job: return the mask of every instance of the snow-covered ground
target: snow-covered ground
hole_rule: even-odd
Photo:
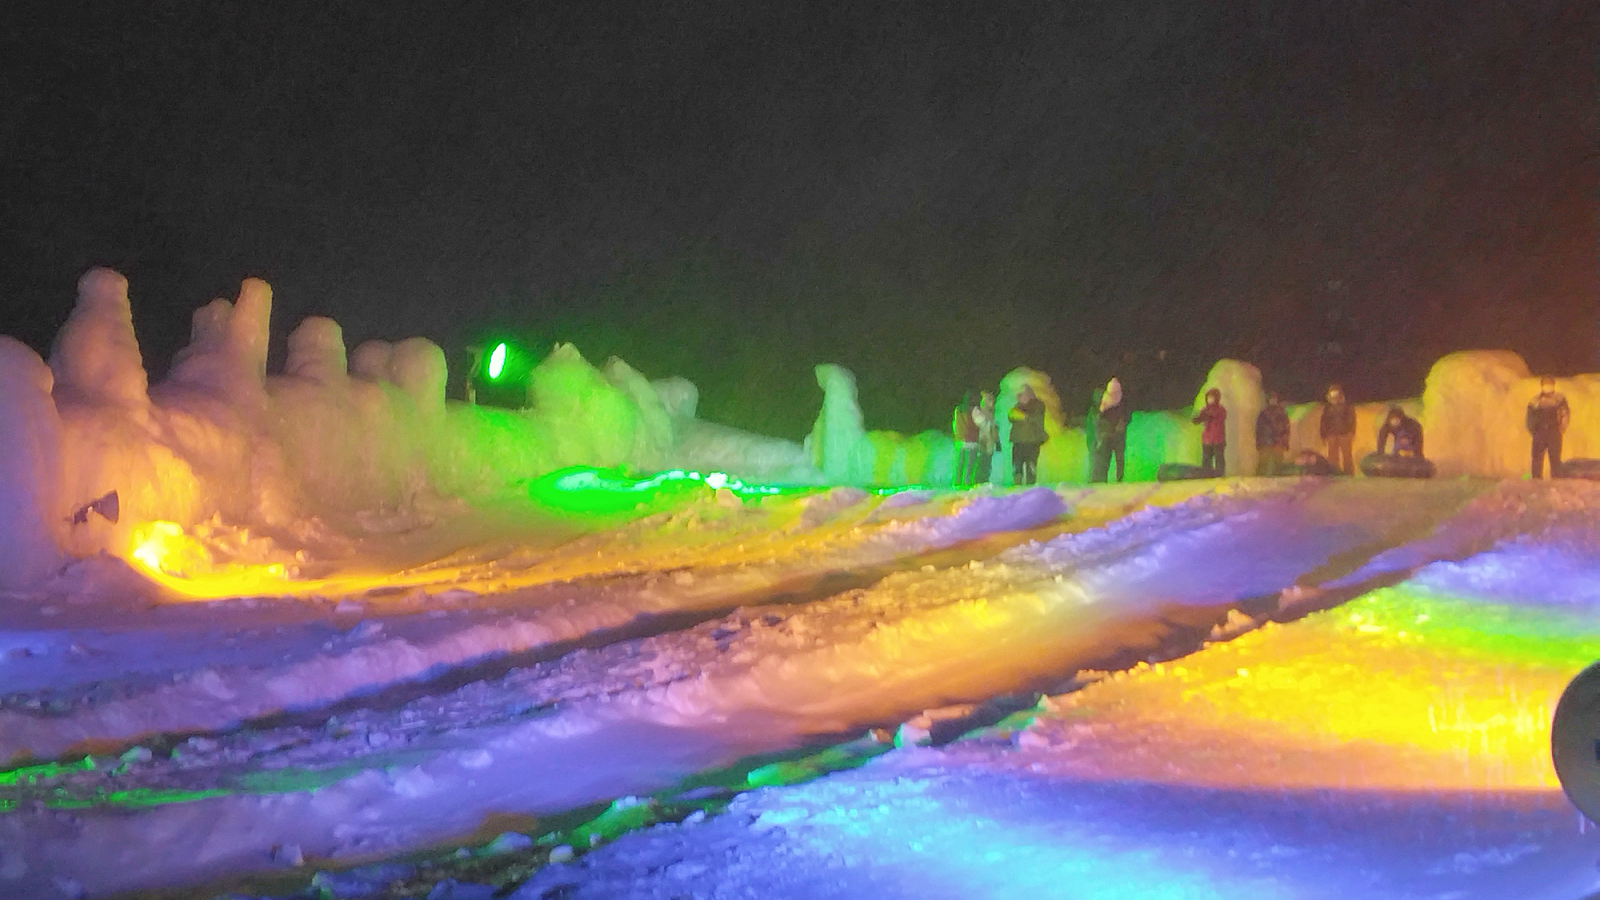
[[[1600,846],[1557,790],[1547,753],[1549,712],[1564,682],[1600,653],[1600,484],[1463,481],[1232,480],[999,492],[734,491],[701,485],[639,510],[562,517],[537,506],[455,504],[393,527],[371,522],[359,546],[287,569],[238,533],[184,534],[181,540],[231,545],[237,564],[156,575],[107,556],[79,562],[41,591],[0,598],[0,815],[0,897],[30,898],[182,887],[210,897],[229,887],[257,895],[483,896],[466,883],[491,884],[519,898],[568,897],[1247,897],[1583,897],[1596,890]],[[700,798],[713,814],[602,837],[570,862],[542,865],[586,832],[561,814],[622,798],[612,819],[673,819]],[[827,748],[821,764],[745,770]],[[340,878],[335,872],[386,858],[392,866]],[[858,736],[899,732],[899,750]]]

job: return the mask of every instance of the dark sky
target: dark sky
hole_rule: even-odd
[[[596,363],[615,353],[652,377],[681,373],[700,384],[704,416],[789,437],[805,433],[819,399],[809,367],[832,360],[857,371],[870,426],[943,427],[955,397],[1025,363],[1049,371],[1075,406],[1107,375],[1122,374],[1136,407],[1186,404],[1209,362],[1228,354],[1261,364],[1271,383],[1302,399],[1338,377],[1360,398],[1416,394],[1431,359],[1464,346],[1510,346],[1541,370],[1580,371],[1598,367],[1596,5],[1588,2],[1165,0],[944,4],[808,4],[797,2],[294,3],[156,1],[126,16],[105,5],[9,8],[0,35],[0,328],[46,350],[83,268],[107,263],[129,275],[146,363],[157,374],[187,338],[189,311],[256,274],[275,285],[278,336],[308,313],[334,316],[350,341],[425,334],[452,351],[492,330],[575,342]]]

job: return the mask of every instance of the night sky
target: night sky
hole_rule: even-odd
[[[0,329],[46,351],[85,267],[108,264],[128,275],[146,364],[157,375],[187,339],[190,311],[254,274],[274,284],[279,339],[305,314],[332,315],[349,342],[424,334],[453,352],[491,332],[574,342],[595,363],[615,353],[651,377],[682,374],[700,385],[704,417],[793,438],[807,431],[820,399],[810,367],[831,360],[857,372],[870,427],[945,428],[954,400],[1022,363],[1048,371],[1077,409],[1094,383],[1120,373],[1136,408],[1187,404],[1209,364],[1225,354],[1253,361],[1292,399],[1309,399],[1335,377],[1359,400],[1418,394],[1428,363],[1449,350],[1492,345],[1521,351],[1538,371],[1600,369],[1600,278],[1597,274],[1597,16],[1592,2],[1118,0],[1111,2],[814,5],[797,2],[209,3],[170,0],[121,16],[105,5],[9,8],[0,29]]]

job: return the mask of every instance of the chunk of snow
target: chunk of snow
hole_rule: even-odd
[[[549,862],[553,864],[558,864],[571,861],[575,855],[575,850],[569,845],[564,844],[556,846],[552,849],[549,855]]]
[[[497,836],[483,848],[482,853],[489,856],[500,855],[531,849],[534,845],[533,839],[524,833],[507,831]]]

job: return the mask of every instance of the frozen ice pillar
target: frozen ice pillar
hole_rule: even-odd
[[[61,452],[62,428],[52,396],[54,381],[51,368],[29,348],[11,338],[0,336],[0,589],[8,590],[28,587],[49,577],[65,560],[61,542],[64,512],[61,500]],[[81,375],[92,367],[69,370]]]
[[[147,377],[133,328],[127,280],[110,269],[94,268],[80,278],[76,304],[56,338],[48,364],[54,380],[53,393],[59,398],[71,401],[108,404],[141,409],[149,405]]]
[[[334,320],[325,317],[313,316],[305,319],[288,337],[287,346],[286,374],[331,386],[344,384],[348,378],[348,361],[341,328]]]
[[[1426,379],[1423,398],[1423,422],[1427,455],[1435,461],[1440,476],[1455,476],[1469,474],[1509,477],[1520,476],[1528,467],[1529,436],[1524,421],[1526,405],[1539,390],[1523,357],[1512,351],[1479,350],[1450,353],[1434,363]],[[1573,443],[1568,443],[1568,457],[1572,456]]]
[[[272,297],[271,287],[259,279],[247,278],[241,285],[237,300],[233,304],[220,298],[196,311],[192,320],[191,344],[175,357],[170,381],[205,390],[236,400],[260,400],[264,398],[265,376]]]
[[[824,394],[822,407],[813,428],[803,443],[815,468],[823,473],[827,482],[834,484],[867,484],[872,480],[871,449],[868,443],[855,380],[849,370],[834,364],[822,364],[815,368],[816,378]]]

